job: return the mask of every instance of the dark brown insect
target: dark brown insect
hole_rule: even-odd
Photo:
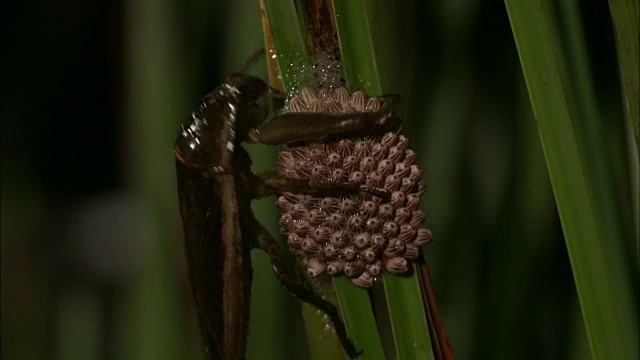
[[[286,113],[265,124],[270,108],[271,90],[261,79],[243,74],[235,74],[227,77],[222,85],[206,96],[179,133],[175,146],[177,181],[191,286],[197,309],[203,342],[209,359],[240,359],[244,357],[248,329],[249,299],[252,274],[249,251],[256,246],[269,254],[277,278],[296,297],[317,307],[329,315],[346,352],[352,358],[358,355],[334,306],[298,282],[295,276],[287,271],[278,245],[270,234],[255,218],[250,207],[251,200],[288,191],[322,196],[331,194],[364,192],[383,197],[389,197],[385,191],[358,184],[309,179],[287,179],[271,174],[256,175],[250,170],[251,159],[241,145],[242,141],[280,144],[304,141],[319,141],[347,136],[382,134],[396,127],[389,111],[354,114],[318,114]]]

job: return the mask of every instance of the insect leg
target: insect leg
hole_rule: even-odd
[[[253,188],[257,191],[256,198],[260,198],[285,192],[291,192],[322,196],[328,196],[343,193],[356,194],[360,192],[364,192],[386,199],[390,199],[390,194],[387,190],[354,183],[343,183],[325,179],[293,179],[285,178],[273,173],[264,173],[258,175],[259,180],[257,179]]]
[[[361,352],[357,351],[354,345],[348,337],[344,324],[340,318],[337,308],[332,304],[301,284],[294,275],[287,270],[285,263],[282,258],[282,253],[278,244],[267,230],[254,219],[252,226],[256,235],[257,247],[265,251],[270,258],[275,274],[280,283],[299,299],[316,307],[324,312],[330,317],[335,329],[337,335],[342,345],[349,357],[354,358],[358,357]]]
[[[370,136],[381,135],[387,132],[398,130],[400,124],[398,119],[392,116],[391,112],[387,110],[382,111],[355,113],[306,113],[292,112],[281,114],[253,131],[248,140],[271,145],[311,141],[320,141],[333,138],[339,138],[353,136]]]

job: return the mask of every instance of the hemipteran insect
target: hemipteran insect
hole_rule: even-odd
[[[345,350],[350,357],[356,357],[358,352],[347,336],[345,328],[334,306],[298,282],[295,276],[287,271],[277,243],[255,218],[251,211],[251,200],[286,191],[322,195],[326,194],[367,192],[377,196],[388,197],[385,191],[356,184],[314,180],[291,180],[271,174],[256,175],[250,170],[251,158],[241,146],[242,141],[276,144],[310,141],[320,141],[345,136],[382,134],[398,127],[388,110],[370,113],[346,114],[315,114],[293,113],[283,114],[266,123],[272,92],[262,79],[242,74],[235,74],[227,77],[222,85],[206,96],[187,124],[183,125],[175,144],[177,183],[191,286],[197,309],[203,341],[210,359],[240,359],[244,357],[248,329],[249,299],[252,274],[249,251],[256,246],[269,254],[277,279],[296,297],[317,307],[329,315]]]

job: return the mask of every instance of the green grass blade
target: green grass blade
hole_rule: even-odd
[[[374,50],[366,7],[362,0],[356,1],[334,1],[334,8],[344,70],[346,80],[349,87],[362,90],[370,96],[377,96],[383,94],[376,63]],[[385,274],[383,278],[388,306],[397,354],[400,359],[429,359],[433,357],[427,322],[422,301],[422,295],[416,275],[408,278]],[[338,292],[344,291],[337,287]]]
[[[609,0],[609,5],[616,39],[617,55],[621,81],[623,88],[625,109],[627,113],[625,119],[627,130],[629,134],[629,147],[628,151],[631,176],[633,207],[633,214],[636,244],[636,253],[638,253],[640,237],[640,209],[639,168],[638,161],[640,151],[639,136],[639,130],[640,74],[640,62],[638,48],[640,13],[638,1],[630,0],[615,1]]]
[[[615,196],[615,186],[606,170],[608,161],[602,152],[604,138],[598,131],[601,126],[589,84],[586,58],[581,40],[581,30],[576,22],[575,4],[561,9],[562,21],[557,20],[551,5],[546,0],[524,1],[505,0],[506,5],[539,131],[570,258],[593,357],[597,359],[632,359],[638,356],[637,295],[634,289],[637,279],[632,276],[637,264],[631,265],[623,249],[631,231],[620,224],[619,209]],[[556,26],[562,22],[566,27],[562,33]],[[560,44],[569,44],[563,48]]]
[[[285,90],[289,93],[303,86],[310,86],[312,83],[312,78],[310,73],[307,69],[309,58],[309,53],[305,41],[305,34],[303,34],[298,18],[298,14],[292,1],[276,0],[265,0],[265,5],[277,53],[279,69],[284,83]]]
[[[353,1],[333,1],[336,23],[338,33],[345,78],[347,82],[347,86],[353,90],[362,90],[369,96],[377,96],[382,95],[382,90],[378,73],[372,39],[369,24],[369,18],[367,15],[364,1],[360,0]]]
[[[333,278],[334,285],[340,306],[349,335],[356,345],[359,351],[363,349],[362,360],[384,360],[384,352],[371,305],[368,295],[367,290],[355,286],[344,276]]]
[[[627,108],[628,116],[633,126],[633,130],[635,137],[636,150],[638,152],[639,114],[640,63],[638,50],[639,28],[639,2],[636,0],[609,0],[609,4],[616,40],[619,67],[625,98],[624,104]]]
[[[422,292],[416,275],[409,277],[400,277],[386,272],[383,277],[384,281],[386,297],[392,326],[397,355],[399,359],[419,359],[429,360],[434,359],[430,335],[422,301]],[[413,271],[416,274],[415,264]]]

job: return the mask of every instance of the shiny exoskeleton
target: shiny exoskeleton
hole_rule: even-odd
[[[350,357],[357,357],[358,351],[350,340],[334,306],[298,282],[295,276],[287,271],[281,257],[279,246],[268,232],[255,218],[250,208],[251,200],[287,191],[316,194],[368,192],[377,196],[389,196],[384,191],[354,184],[311,180],[296,180],[281,178],[271,174],[257,175],[250,170],[251,159],[241,145],[243,141],[276,144],[311,141],[322,141],[332,138],[362,134],[381,134],[395,127],[389,111],[363,114],[314,114],[286,113],[265,124],[270,109],[272,92],[262,79],[242,74],[234,74],[226,78],[223,84],[206,96],[179,133],[175,146],[177,179],[190,281],[197,309],[202,336],[209,359],[243,359],[248,331],[249,301],[252,273],[249,251],[255,247],[262,249],[270,256],[276,276],[283,285],[298,298],[317,307],[329,315],[345,350]]]

